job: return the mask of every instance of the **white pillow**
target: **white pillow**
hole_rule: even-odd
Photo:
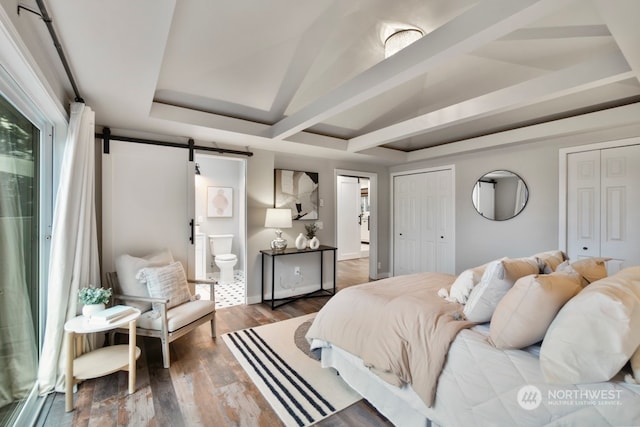
[[[145,284],[137,280],[136,276],[140,269],[152,266],[166,265],[174,261],[170,250],[166,249],[159,252],[142,257],[136,257],[126,254],[121,255],[115,259],[116,270],[121,293],[125,295],[144,297],[149,297],[149,293]],[[136,302],[124,299],[123,303],[129,306],[135,307],[141,310],[141,312],[145,312],[151,309],[151,303],[141,302]]]
[[[475,285],[479,283],[481,276],[475,269],[469,269],[464,271],[456,278],[449,291],[449,298],[446,300],[457,302],[464,305],[466,303],[471,292]]]
[[[540,363],[542,371],[547,381],[553,383],[568,383],[575,384],[608,381],[620,371],[640,345],[640,267],[631,267],[589,285],[567,303],[560,311],[550,326],[544,338],[540,353]]]
[[[499,302],[491,319],[490,330],[490,341],[495,347],[503,349],[519,349],[536,343],[542,340],[549,326],[563,305],[582,290],[581,278],[577,273],[571,274],[552,273],[543,275],[528,275],[517,280],[514,285]]]
[[[186,302],[190,301],[191,297],[185,273],[181,262],[176,261],[168,265],[159,267],[148,267],[141,269],[136,277],[146,284],[149,294],[153,298],[159,298],[168,299],[167,308],[168,309]],[[160,312],[160,304],[154,302],[153,307],[154,311]]]
[[[511,259],[505,258],[489,263],[480,281],[473,289],[470,294],[464,309],[464,314],[467,320],[478,323],[481,323],[490,321],[497,304],[519,278],[527,275],[539,273],[539,268],[537,260],[533,258],[527,258]]]

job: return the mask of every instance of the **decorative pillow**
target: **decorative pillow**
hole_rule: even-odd
[[[536,343],[542,340],[549,326],[563,305],[582,290],[581,279],[578,274],[572,274],[553,273],[546,275],[531,275],[519,278],[498,304],[491,319],[490,330],[490,341],[495,347],[503,349],[519,349]]]
[[[174,261],[170,250],[166,249],[159,252],[142,257],[135,257],[125,254],[116,258],[115,263],[121,294],[142,297],[149,297],[149,293],[145,284],[137,280],[136,276],[140,269],[147,267],[154,266],[166,265]],[[151,303],[123,300],[124,304],[140,309],[141,312],[145,312],[151,309]]]
[[[168,299],[167,308],[168,309],[191,300],[191,296],[188,285],[185,273],[181,262],[176,261],[168,265],[160,267],[148,267],[141,269],[136,277],[141,281],[146,283],[150,296],[154,298],[159,298]],[[160,304],[154,302],[153,307],[154,311],[160,312]]]
[[[580,259],[570,263],[570,266],[581,275],[583,279],[583,287],[608,276],[606,265],[606,261],[608,261],[612,258],[593,257],[589,258]]]
[[[543,268],[541,272],[545,274],[549,274],[555,271],[558,266],[565,261],[569,259],[564,252],[560,250],[552,250],[535,254],[534,257],[540,260],[542,264]]]
[[[630,363],[632,371],[632,376],[633,382],[628,380],[627,381],[627,382],[631,382],[636,384],[640,384],[640,347],[637,347],[639,348],[635,351],[630,360]]]
[[[489,263],[480,281],[473,289],[470,294],[464,309],[464,313],[467,319],[472,322],[481,323],[490,321],[497,304],[519,278],[527,275],[540,273],[537,260],[532,257],[528,258],[511,259],[505,258]]]
[[[456,278],[449,291],[449,298],[446,300],[457,302],[461,304],[465,304],[473,288],[481,279],[482,275],[472,268],[464,271]]]
[[[547,381],[553,383],[568,383],[575,384],[608,381],[620,371],[640,345],[640,267],[631,267],[591,284],[564,305],[550,326],[544,338],[540,352],[540,363],[542,371]]]

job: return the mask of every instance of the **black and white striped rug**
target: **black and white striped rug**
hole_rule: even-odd
[[[227,345],[241,365],[286,426],[309,426],[334,413],[343,409],[360,400],[361,396],[346,385],[333,369],[321,367],[319,361],[315,360],[296,346],[294,336],[297,328],[302,324],[312,319],[315,314],[312,314],[271,324],[230,333],[222,336]]]

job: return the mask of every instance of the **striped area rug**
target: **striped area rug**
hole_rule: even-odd
[[[312,320],[316,314],[312,314],[271,324],[230,333],[223,335],[223,339],[241,365],[286,426],[309,426],[347,407],[361,399],[361,396],[346,385],[333,369],[322,368],[319,361],[313,359],[294,344],[294,336],[297,329],[304,323]]]

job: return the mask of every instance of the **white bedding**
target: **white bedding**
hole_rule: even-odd
[[[337,369],[346,382],[359,392],[395,424],[401,426],[426,426],[430,425],[457,426],[507,425],[512,426],[567,426],[640,425],[640,386],[625,383],[620,375],[609,382],[577,385],[558,385],[545,383],[540,368],[538,356],[539,346],[532,346],[522,350],[498,350],[488,342],[488,325],[479,325],[470,329],[462,330],[451,345],[447,361],[438,382],[435,404],[429,409],[408,386],[401,389],[387,384],[375,375],[368,373],[358,358],[319,340],[314,341],[313,347],[322,347],[322,365]],[[524,409],[519,402],[524,396],[518,394],[524,386],[535,386],[540,394],[534,396],[531,405],[540,404],[535,409]]]

